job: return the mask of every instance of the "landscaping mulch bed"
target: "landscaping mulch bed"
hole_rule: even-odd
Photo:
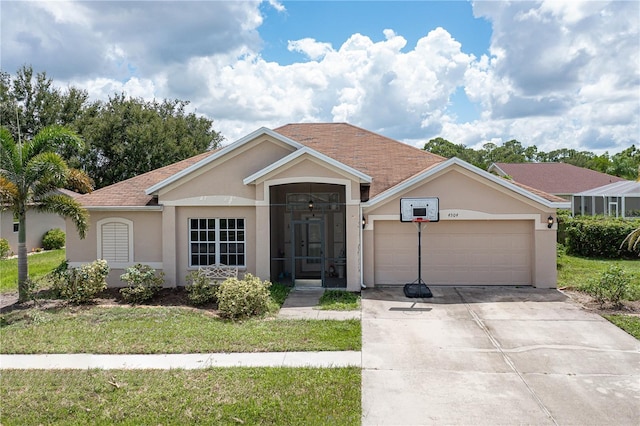
[[[623,301],[621,306],[613,306],[609,304],[601,305],[590,295],[587,293],[571,289],[558,289],[563,293],[569,297],[584,309],[602,315],[609,315],[616,314],[640,316],[640,300],[632,301]]]
[[[179,287],[175,288],[164,288],[150,301],[138,306],[144,306],[181,307],[189,309],[196,309],[202,312],[206,312],[210,314],[217,315],[217,304],[211,303],[195,307],[189,302],[187,293],[184,287]],[[43,290],[38,293],[36,302],[31,301],[21,304],[17,304],[17,293],[8,293],[2,294],[2,303],[0,308],[0,312],[4,313],[17,309],[28,309],[36,304],[40,307],[46,309],[52,309],[67,305],[66,301],[50,298],[48,290]],[[91,306],[130,306],[130,304],[124,301],[119,291],[119,288],[108,288],[100,293],[93,303],[87,304]]]

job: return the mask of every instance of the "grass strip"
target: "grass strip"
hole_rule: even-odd
[[[66,253],[65,249],[60,249],[39,253],[35,253],[28,256],[29,276],[33,281],[43,277],[57,267],[61,262],[65,260]],[[18,258],[12,258],[10,259],[4,259],[0,260],[0,293],[13,292],[17,292],[18,270]]]
[[[614,314],[612,315],[603,315],[606,319],[636,338],[636,339],[640,340],[640,317],[628,315],[618,314]]]
[[[103,370],[71,371],[5,370],[2,374],[0,423],[4,425],[48,424],[80,425],[205,424],[227,425],[250,424],[289,425],[359,425],[361,412],[360,368],[318,369],[312,368],[213,368],[202,370]]]
[[[326,290],[321,297],[319,301],[319,309],[324,310],[334,310],[343,311],[356,310],[360,309],[360,296],[354,293],[341,290]]]
[[[225,321],[194,309],[174,307],[69,307],[52,310],[37,309],[15,310],[0,316],[0,353],[83,353],[126,354],[236,352],[319,351],[361,350],[361,330],[359,321],[256,319],[239,322]]]

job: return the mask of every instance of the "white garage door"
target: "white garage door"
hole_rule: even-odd
[[[532,234],[533,224],[529,221],[442,221],[437,223],[422,224],[422,278],[427,284],[442,285],[532,285]],[[375,284],[403,284],[415,281],[418,277],[418,234],[416,225],[412,223],[402,223],[395,221],[376,221],[374,229],[375,249]]]

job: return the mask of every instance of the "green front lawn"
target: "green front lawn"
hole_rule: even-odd
[[[583,290],[590,280],[599,278],[601,274],[607,270],[610,265],[614,264],[624,269],[631,279],[628,297],[629,300],[640,300],[640,259],[636,260],[604,260],[578,257],[562,254],[558,258],[558,288],[566,288],[579,290]]]
[[[322,310],[334,310],[343,311],[356,310],[360,309],[360,296],[357,294],[341,290],[325,290],[319,301],[319,308]]]
[[[65,249],[54,250],[33,254],[28,256],[29,276],[32,280],[37,280],[50,272],[58,266],[61,262],[65,260],[66,253]],[[4,259],[0,260],[0,293],[13,292],[17,292],[18,268],[18,258],[12,258],[10,259]]]
[[[175,307],[105,307],[87,306],[83,307],[67,307],[50,310],[33,308],[8,312],[0,317],[0,353],[122,353],[183,353],[240,352],[323,351],[361,350],[361,329],[359,320],[338,321],[255,319],[239,322],[224,321],[198,309]]]
[[[153,370],[133,371],[129,370],[49,371],[27,370],[6,370],[2,372],[0,425],[64,424],[69,425],[109,425],[116,424],[139,425],[179,424],[234,425],[244,424],[299,425],[351,425],[360,423],[361,411],[361,373],[359,368],[316,369],[312,368],[214,368],[201,370]]]
[[[628,315],[617,314],[615,315],[603,315],[606,319],[633,336],[640,341],[640,317]]]

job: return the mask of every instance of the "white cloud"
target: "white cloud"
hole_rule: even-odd
[[[377,34],[352,34],[340,46],[312,38],[290,39],[287,49],[305,54],[308,60],[284,66],[261,58],[259,30],[263,21],[259,2],[2,2],[2,70],[12,72],[28,60],[36,70],[46,70],[59,85],[73,84],[87,89],[92,97],[100,100],[120,91],[145,99],[176,98],[192,101],[189,108],[214,120],[214,127],[232,141],[262,125],[272,127],[291,122],[346,121],[419,146],[437,135],[476,148],[487,142],[517,139],[547,152],[560,147],[614,152],[640,142],[640,17],[640,3],[619,1],[553,1],[537,2],[474,2],[474,14],[490,21],[493,29],[490,52],[477,59],[444,28],[432,29],[413,46],[395,29],[384,30],[384,41],[372,41]],[[451,97],[460,89],[479,110],[480,119],[470,123],[457,123]],[[283,5],[275,0],[264,3],[279,13],[287,13]]]

